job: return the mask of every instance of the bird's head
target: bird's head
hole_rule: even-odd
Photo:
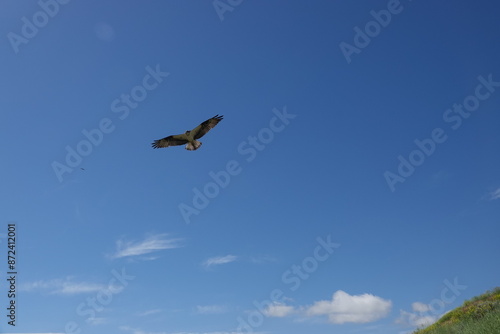
[[[189,136],[191,132],[190,130],[189,130],[184,133],[188,136]]]

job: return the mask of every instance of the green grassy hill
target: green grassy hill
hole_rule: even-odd
[[[449,312],[443,316],[435,323],[426,328],[420,329],[414,332],[414,334],[500,334],[500,286],[492,290],[471,299],[472,300],[465,301],[463,305]]]

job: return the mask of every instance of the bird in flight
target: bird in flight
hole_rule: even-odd
[[[192,130],[187,130],[184,134],[176,135],[171,135],[153,142],[152,146],[154,149],[167,147],[171,146],[175,146],[182,145],[186,144],[185,149],[192,151],[196,150],[203,144],[198,139],[202,137],[210,130],[216,126],[224,117],[217,115],[205,121]]]

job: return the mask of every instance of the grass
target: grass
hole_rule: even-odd
[[[496,334],[500,333],[500,287],[498,287],[481,295],[464,302],[463,305],[445,314],[435,323],[426,328],[417,330],[412,334]]]

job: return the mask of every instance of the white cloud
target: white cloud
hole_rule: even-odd
[[[415,312],[428,312],[430,309],[429,305],[419,302],[416,302],[412,303],[412,310]]]
[[[354,295],[350,295],[340,289],[333,294],[332,300],[320,301],[316,302],[311,306],[306,309],[306,315],[310,316],[327,315],[330,322],[336,324],[340,324],[349,322],[356,323],[365,323],[375,321],[388,315],[392,306],[392,302],[370,294]]]
[[[61,284],[57,282],[59,282],[63,280],[56,280],[46,281],[40,280],[38,281],[26,283],[22,283],[18,288],[22,291],[26,291],[39,290],[52,288],[57,284]]]
[[[198,305],[197,307],[196,305],[197,313],[204,314],[218,314],[225,313],[228,311],[227,307],[219,305],[208,305],[202,306]]]
[[[265,316],[270,317],[285,317],[294,313],[295,311],[294,307],[280,303],[275,303],[273,304],[268,306],[263,312]]]
[[[71,295],[73,294],[88,293],[97,292],[108,288],[101,284],[82,282],[63,282],[58,289],[55,290],[54,293],[63,294],[67,294]]]
[[[114,259],[125,257],[137,256],[147,254],[158,251],[166,249],[170,249],[177,248],[181,247],[179,243],[182,239],[167,238],[167,234],[156,234],[148,237],[142,241],[135,242],[120,240],[116,241],[117,251],[110,257]],[[148,257],[149,260],[157,258],[155,257]]]
[[[210,258],[203,262],[203,266],[205,266],[207,268],[211,267],[211,266],[224,264],[236,261],[238,258],[237,256],[231,255],[225,255],[227,256],[222,256],[214,257]]]
[[[401,310],[400,313],[400,317],[395,322],[398,323],[414,327],[425,327],[430,325],[437,321],[439,317],[430,315],[423,312],[408,312]]]
[[[148,332],[137,328],[133,328],[128,326],[120,326],[119,329],[125,331],[129,332],[133,334],[244,334],[240,332],[229,332],[225,331],[211,332],[162,332]],[[264,334],[261,332],[252,332],[255,334]]]
[[[419,302],[413,302],[412,305],[412,312],[408,312],[400,309],[400,317],[395,321],[398,323],[413,327],[425,327],[430,325],[437,321],[441,316],[428,314],[431,310],[430,305]]]
[[[25,291],[42,290],[40,291],[46,290],[50,294],[72,295],[86,293],[92,293],[106,290],[110,290],[114,293],[119,293],[124,287],[110,286],[102,284],[90,282],[75,282],[72,277],[67,277],[63,279],[43,280],[22,284],[19,289]]]

